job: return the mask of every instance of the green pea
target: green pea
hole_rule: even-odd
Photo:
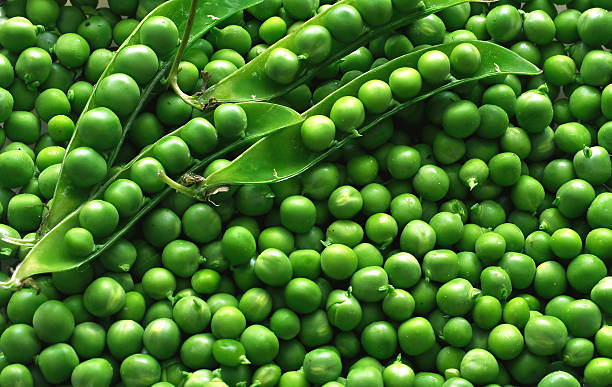
[[[556,261],[547,261],[540,264],[536,269],[536,274],[534,280],[534,287],[537,295],[544,298],[549,299],[561,294],[565,291],[567,284],[566,276],[564,268]]]
[[[460,316],[466,314],[473,307],[474,298],[477,293],[472,286],[467,280],[460,278],[456,278],[447,282],[441,286],[436,295],[436,301],[441,311],[452,316]]]
[[[402,67],[393,71],[389,77],[389,85],[394,95],[403,100],[417,96],[421,90],[422,86],[422,81],[421,74],[416,69],[409,67]]]
[[[491,264],[499,261],[506,251],[506,241],[501,235],[495,232],[487,232],[478,237],[475,243],[475,252],[479,259],[485,263]]]
[[[575,367],[579,367],[583,366],[589,362],[593,358],[594,352],[594,346],[592,341],[582,338],[573,338],[568,340],[564,348],[563,352],[563,356],[564,362],[571,366]]]
[[[582,242],[580,236],[574,230],[567,228],[562,228],[557,230],[552,234],[550,244],[553,253],[560,258],[565,259],[571,259],[577,256],[582,250]]]
[[[422,256],[433,249],[436,239],[436,234],[434,230],[430,225],[423,221],[417,219],[409,222],[404,228],[400,236],[400,245],[402,250],[411,253],[418,257]]]
[[[416,46],[424,44],[434,45],[442,43],[446,29],[445,24],[439,16],[434,14],[419,19],[410,25],[407,30],[410,41]]]
[[[404,321],[412,317],[415,307],[415,303],[414,299],[410,293],[401,289],[395,289],[388,293],[383,300],[383,311],[390,319],[397,321]]]
[[[333,7],[326,15],[324,23],[334,37],[341,42],[346,43],[352,41],[354,37],[360,35],[364,26],[362,17],[358,10],[352,6],[343,4],[343,5]]]
[[[0,373],[0,382],[7,385],[20,385],[26,387],[34,387],[34,382],[31,373],[28,368],[21,364],[13,364],[9,365],[6,365]]]
[[[495,266],[490,266],[483,270],[480,277],[482,292],[485,295],[490,295],[502,301],[508,298],[512,290],[512,285],[510,277],[503,268]]]
[[[452,69],[460,75],[467,76],[474,74],[479,69],[481,61],[481,57],[480,53],[476,47],[470,43],[462,43],[454,47],[450,55],[450,61]]]
[[[269,55],[265,65],[265,71],[267,76],[274,81],[283,84],[290,84],[295,78],[299,70],[299,66],[298,57],[292,52],[283,48],[276,48]]]
[[[397,332],[399,344],[402,351],[409,355],[415,356],[423,354],[434,345],[435,338],[433,329],[429,321],[421,317],[414,317],[400,324]]]
[[[494,355],[498,358],[504,360],[510,360],[517,357],[522,351],[524,344],[524,340],[522,334],[514,325],[506,324],[500,324],[493,329],[489,334],[488,343],[489,347]]]
[[[601,326],[602,320],[602,316],[600,311],[596,304],[590,300],[586,299],[579,300],[575,300],[568,303],[562,312],[561,319],[567,328],[569,333],[570,334],[575,337],[583,337],[588,338],[593,336],[598,331]]]
[[[439,84],[444,82],[450,74],[450,61],[447,55],[440,51],[436,50],[431,50],[421,55],[418,61],[417,67],[421,75],[425,81],[434,84]]]
[[[316,283],[311,280],[304,278],[294,278],[286,285],[284,293],[286,303],[289,308],[294,311],[301,314],[307,314],[315,311],[320,305],[322,301],[322,295],[321,290]]]
[[[544,199],[545,192],[543,187],[540,182],[533,178],[532,177],[523,175],[518,180],[511,190],[511,195],[512,201],[516,208],[520,210],[531,212],[535,211],[537,209]]]

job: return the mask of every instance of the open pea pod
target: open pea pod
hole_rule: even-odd
[[[335,39],[331,40],[330,54],[326,59],[318,63],[313,63],[308,60],[300,60],[300,68],[295,79],[287,83],[275,82],[266,75],[266,63],[271,53],[277,48],[283,48],[299,54],[299,50],[296,46],[296,38],[303,31],[313,26],[325,26],[325,18],[337,8],[347,5],[354,5],[357,0],[344,0],[336,3],[324,11],[307,21],[303,25],[274,44],[257,57],[233,73],[207,89],[198,99],[201,104],[205,105],[210,101],[229,102],[263,100],[269,100],[281,96],[312,78],[325,67],[352,52],[372,39],[407,25],[414,21],[458,4],[477,0],[432,0],[421,3],[413,9],[406,12],[394,12],[393,16],[389,22],[377,27],[364,27],[361,33],[348,42],[340,42]]]
[[[28,278],[37,274],[69,270],[77,267],[95,258],[103,252],[126,233],[135,223],[150,211],[166,196],[173,191],[173,187],[166,187],[162,191],[145,198],[144,203],[137,213],[123,220],[116,229],[114,233],[98,245],[93,253],[85,257],[79,257],[71,255],[64,242],[64,234],[73,227],[79,227],[79,212],[82,206],[74,210],[40,238],[17,267],[9,281],[0,283],[0,287],[6,287],[13,288],[18,287]],[[213,161],[234,150],[244,148],[265,136],[302,121],[303,117],[295,111],[285,106],[263,102],[250,102],[237,104],[246,112],[248,125],[244,136],[230,143],[201,160],[194,160],[191,166],[185,173],[197,172]],[[142,158],[152,156],[154,146],[169,136],[179,135],[181,127],[163,137],[155,143],[148,146],[136,157],[117,171],[113,176],[92,195],[91,199],[101,198],[106,188],[113,182],[125,175],[133,164]]]
[[[325,158],[351,140],[388,117],[392,116],[408,106],[444,90],[451,89],[462,84],[493,76],[505,74],[535,75],[541,72],[538,68],[512,51],[490,42],[480,41],[471,42],[478,48],[482,59],[480,67],[470,78],[459,79],[453,78],[447,83],[437,87],[425,85],[418,96],[402,103],[395,103],[385,112],[377,116],[369,117],[360,129],[338,141],[327,150],[319,153],[308,150],[302,142],[300,129],[302,124],[295,124],[262,139],[245,151],[227,166],[213,173],[204,180],[203,186],[208,188],[231,184],[274,183],[298,175]],[[461,43],[458,42],[434,46],[415,51],[395,59],[360,76],[328,96],[303,114],[304,119],[319,114],[328,115],[334,102],[345,96],[356,96],[361,85],[368,81],[376,79],[387,81],[394,70],[401,67],[417,68],[417,61],[423,53],[432,50],[439,50],[449,55],[454,47]]]
[[[263,0],[199,0],[195,14],[192,19],[193,23],[190,30],[187,48],[213,27],[225,19],[239,11],[259,3]],[[98,187],[80,187],[72,183],[62,168],[48,216],[39,230],[39,236],[45,234],[92,195]],[[115,149],[107,152],[107,164],[111,167],[126,134],[129,130],[137,116],[146,105],[150,96],[158,90],[161,83],[165,82],[165,78],[173,62],[176,52],[160,61],[158,71],[149,83],[143,86],[137,106],[127,117],[122,120],[122,137]],[[117,51],[118,53],[125,47],[140,43],[140,29],[144,22],[155,16],[163,16],[172,20],[176,25],[180,34],[184,33],[190,11],[192,0],[169,0],[162,4],[146,16],[138,26]],[[80,134],[80,118],[76,125],[76,129],[71,140],[66,149],[66,156],[72,150],[82,145],[82,140]],[[96,85],[90,98],[80,117],[95,107],[95,96],[98,90]],[[101,76],[100,80],[113,73],[117,55],[115,55]]]

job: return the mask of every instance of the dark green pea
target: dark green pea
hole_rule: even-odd
[[[475,286],[479,284],[479,275],[481,268],[481,264],[476,254],[470,251],[463,251],[457,254],[459,267],[458,277],[466,279]],[[465,226],[476,226],[471,224]],[[479,229],[481,228],[477,226]]]
[[[438,132],[432,145],[435,158],[439,162],[446,165],[454,163],[462,158],[467,150],[463,140],[452,137],[443,132]]]
[[[536,45],[529,41],[519,41],[511,46],[511,50],[513,51],[525,59],[529,61],[535,65],[540,65],[542,57],[540,50]]]
[[[553,121],[556,123],[561,124],[569,122],[575,120],[570,110],[569,105],[569,98],[560,98],[553,102]]]
[[[299,339],[306,347],[314,347],[323,345],[331,341],[333,336],[333,332],[325,311],[321,310],[318,310],[303,317],[301,321],[302,325],[302,329],[300,330]]]
[[[134,32],[136,28],[139,24],[139,20],[128,18],[120,21],[113,27],[112,36],[114,41],[118,46],[122,45],[129,36]]]
[[[423,44],[429,44],[433,45],[442,43],[446,29],[445,24],[439,16],[434,14],[417,20],[408,27],[408,36],[411,42],[416,46]]]

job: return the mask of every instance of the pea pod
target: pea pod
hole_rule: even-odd
[[[312,63],[307,60],[301,60],[300,68],[294,80],[287,83],[281,83],[271,80],[266,74],[266,63],[272,52],[279,48],[296,51],[296,39],[302,31],[314,26],[325,26],[325,18],[338,8],[348,5],[354,5],[355,0],[345,0],[336,3],[324,11],[310,19],[292,33],[277,42],[257,57],[238,70],[209,88],[197,99],[204,105],[212,100],[222,102],[228,101],[235,102],[239,101],[268,100],[281,96],[312,78],[324,68],[352,52],[372,39],[407,25],[414,21],[445,9],[465,2],[470,0],[436,0],[426,2],[407,12],[395,12],[391,20],[380,27],[365,27],[358,36],[348,42],[342,42],[332,39],[330,53],[326,59],[318,63]]]
[[[92,195],[97,187],[79,187],[72,183],[66,173],[63,165],[48,216],[43,223],[39,231],[39,236],[45,234]],[[200,0],[195,11],[187,45],[187,48],[213,27],[235,13],[248,7],[258,4],[262,0],[246,0],[239,2],[231,0]],[[111,166],[127,133],[138,115],[147,104],[149,97],[158,91],[159,85],[165,82],[165,77],[173,63],[174,54],[160,61],[157,72],[149,83],[143,86],[137,106],[122,121],[122,132],[118,145],[108,153],[107,165]],[[126,47],[140,42],[140,29],[145,22],[154,16],[164,16],[175,22],[179,32],[183,32],[186,28],[192,0],[170,0],[162,4],[144,18],[138,26],[117,51],[119,52]],[[89,111],[96,108],[95,97],[98,90],[98,82],[77,123],[75,131],[66,150],[66,156],[72,150],[84,144],[81,137],[82,117]],[[115,55],[99,79],[103,79],[112,73],[117,60],[117,55]]]
[[[77,257],[70,254],[64,242],[64,236],[68,230],[79,226],[79,212],[82,206],[70,213],[52,229],[41,237],[18,266],[9,281],[0,283],[0,287],[18,287],[26,279],[37,274],[52,272],[63,271],[78,267],[98,256],[119,239],[135,224],[173,190],[172,186],[165,189],[146,199],[144,204],[137,213],[128,218],[116,228],[116,231],[101,244],[97,246],[93,253],[85,257]],[[255,142],[261,138],[285,127],[302,121],[301,115],[289,108],[279,105],[263,102],[251,102],[239,104],[246,113],[248,124],[244,136],[203,159],[193,163],[191,168],[185,173],[198,172],[212,161],[231,151],[243,148]],[[107,187],[126,173],[132,165],[142,158],[150,156],[155,145],[169,136],[176,135],[180,128],[145,148],[137,157],[121,168],[104,184],[92,195],[92,199],[100,198]]]
[[[401,103],[395,103],[389,110],[366,121],[360,129],[338,141],[324,152],[314,152],[307,149],[301,139],[300,124],[295,124],[264,138],[240,155],[230,164],[207,177],[203,184],[204,188],[230,184],[270,183],[288,179],[301,173],[339,149],[352,139],[358,136],[385,119],[392,116],[408,106],[425,99],[443,90],[447,90],[466,83],[497,75],[508,74],[534,75],[540,73],[539,69],[510,50],[490,42],[475,41],[471,43],[477,47],[481,54],[482,61],[478,70],[469,78],[453,79],[439,87],[424,87],[418,96]],[[358,77],[324,99],[302,115],[304,119],[320,114],[328,115],[334,102],[345,96],[356,96],[361,85],[370,80],[387,80],[394,70],[401,67],[417,68],[417,61],[423,53],[433,50],[439,50],[449,55],[453,48],[460,43],[448,43],[421,49],[397,58]]]

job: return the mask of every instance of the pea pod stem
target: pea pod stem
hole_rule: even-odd
[[[195,98],[183,92],[178,84],[178,80],[179,66],[187,47],[189,41],[189,37],[192,29],[195,18],[198,5],[198,0],[192,0],[191,3],[189,14],[187,22],[182,39],[171,67],[167,79],[175,93],[185,102],[196,109],[203,110],[205,106],[201,103],[197,102]]]
[[[188,196],[190,196],[199,200],[203,201],[205,200],[196,189],[191,188],[183,184],[181,184],[172,179],[162,170],[159,170],[158,176],[163,182],[176,191]],[[186,176],[188,175],[183,175]]]

